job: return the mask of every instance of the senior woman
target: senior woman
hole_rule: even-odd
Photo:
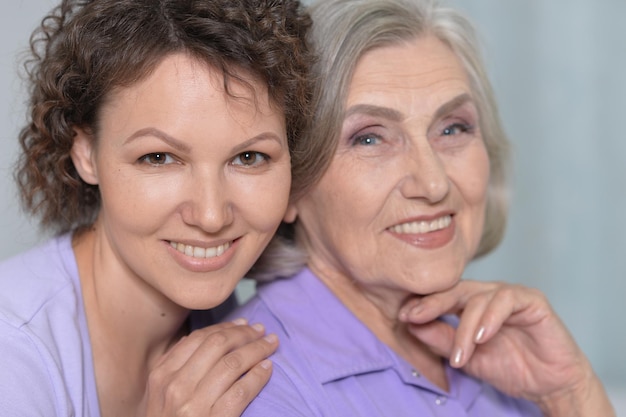
[[[324,0],[311,8],[314,25],[312,41],[321,56],[315,68],[314,119],[308,132],[309,154],[329,159],[325,171],[309,178],[313,188],[290,205],[280,234],[251,273],[258,279],[284,278],[259,286],[257,295],[237,315],[263,322],[282,342],[273,359],[276,368],[268,385],[246,410],[245,416],[589,416],[610,416],[614,413],[602,386],[587,360],[542,295],[533,290],[504,284],[459,281],[467,262],[494,249],[502,237],[506,214],[505,183],[507,144],[471,24],[458,13],[429,0]]]

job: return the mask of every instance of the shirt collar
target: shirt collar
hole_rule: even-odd
[[[432,384],[425,378],[415,378],[410,365],[380,340],[349,310],[340,301],[310,270],[305,268],[296,276],[272,283],[272,292],[264,292],[262,286],[259,287],[259,295],[268,307],[281,321],[285,332],[309,363],[320,383],[324,384],[347,377],[394,368],[404,382],[448,396],[457,398],[464,406],[469,407],[481,392],[483,383],[472,378],[462,372],[447,366],[446,370],[450,386],[450,392],[446,393]]]
[[[259,295],[276,316],[280,317],[286,334],[300,349],[311,364],[317,377],[322,384],[353,375],[381,370],[395,365],[386,348],[336,297],[309,269],[303,269],[300,273],[293,277],[272,284],[272,291],[264,293],[262,285],[259,289]]]

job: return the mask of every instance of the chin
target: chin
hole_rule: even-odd
[[[443,279],[439,276],[436,281],[432,280],[428,280],[428,284],[425,283],[426,280],[419,282],[414,282],[414,285],[407,289],[411,294],[427,295],[448,290],[455,286],[461,279],[461,274],[455,274],[451,276],[447,276]]]
[[[207,286],[200,289],[197,289],[192,292],[183,295],[172,300],[181,307],[188,310],[207,310],[216,307],[221,304],[230,296],[234,289],[227,292],[222,289],[218,291],[213,290]]]

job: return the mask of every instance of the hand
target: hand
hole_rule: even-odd
[[[508,395],[526,398],[538,404],[547,416],[615,416],[614,412],[601,383],[593,371],[589,362],[568,331],[551,307],[543,294],[536,290],[515,285],[462,280],[450,290],[409,300],[399,312],[399,320],[409,323],[409,331],[439,355],[450,358],[451,366],[461,368],[467,373],[487,382]],[[457,314],[461,318],[456,328],[436,318],[446,314]]]
[[[140,415],[165,417],[170,416],[205,416],[238,417],[268,381],[271,374],[271,362],[266,358],[276,350],[278,343],[275,335],[264,336],[264,328],[260,325],[248,326],[243,319],[228,323],[223,323],[197,330],[184,337],[165,354],[150,371]]]

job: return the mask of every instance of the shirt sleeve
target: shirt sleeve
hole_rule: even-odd
[[[0,320],[0,409],[3,415],[17,417],[60,416],[54,388],[48,367],[45,360],[28,334]]]

